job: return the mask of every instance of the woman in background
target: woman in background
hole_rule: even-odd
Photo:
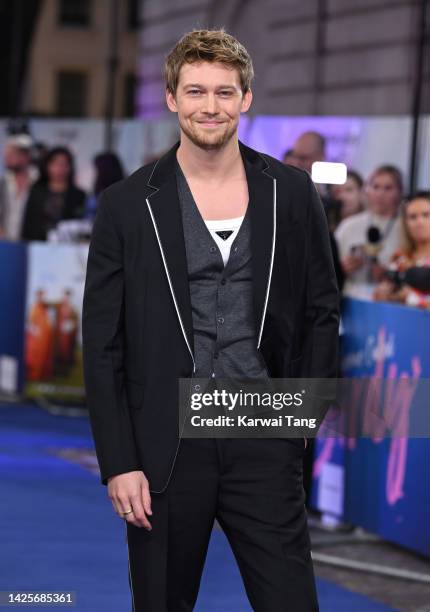
[[[344,293],[358,297],[371,297],[375,288],[375,284],[381,280],[384,272],[390,261],[392,256],[401,245],[401,224],[398,213],[403,194],[403,185],[401,173],[396,167],[389,165],[379,166],[370,176],[366,186],[366,195],[368,203],[368,208],[343,220],[339,225],[335,233],[336,240],[338,245],[341,263],[346,278]]]
[[[348,170],[347,175],[347,179],[345,183],[341,185],[333,185],[331,190],[333,197],[341,202],[341,220],[361,212],[364,210],[363,179],[359,173],[353,170]]]
[[[34,185],[29,195],[23,222],[22,239],[27,240],[33,240],[46,241],[49,231],[55,229],[58,223],[63,220],[83,218],[86,193],[74,185],[74,160],[70,151],[65,147],[55,147],[49,151],[43,161],[40,179]]]
[[[427,267],[430,274],[430,192],[419,192],[407,200],[402,206],[402,213],[401,218],[405,239],[405,243],[402,248],[395,253],[388,269],[394,273],[401,273],[412,267]],[[393,301],[424,308],[430,308],[430,290],[419,290],[405,284],[385,279],[378,286],[374,294],[374,299],[380,301]]]

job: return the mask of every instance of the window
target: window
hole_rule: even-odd
[[[63,117],[82,117],[86,115],[87,111],[87,76],[84,72],[72,71],[60,71],[57,76],[57,115]]]
[[[61,27],[89,27],[91,19],[91,12],[92,0],[58,0],[58,6],[59,10],[58,15],[58,22]]]
[[[137,80],[136,75],[132,74],[125,75],[124,86],[124,92],[123,115],[125,117],[134,117],[135,113],[135,100],[137,84]]]

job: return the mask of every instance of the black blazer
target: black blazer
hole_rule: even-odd
[[[128,178],[109,187],[101,194],[89,251],[83,309],[83,335],[84,371],[88,406],[103,485],[110,476],[134,470],[143,470],[148,479],[151,492],[161,492],[167,486],[180,442],[178,438],[178,378],[192,376],[194,364],[192,319],[184,238],[174,168],[178,144],[157,162],[144,166]],[[334,377],[337,373],[338,320],[338,293],[325,214],[319,197],[308,174],[240,144],[249,188],[253,274],[253,302],[257,343],[272,377]]]
[[[26,204],[21,233],[21,239],[26,240],[45,241],[47,237],[47,229],[44,211],[45,202],[48,195],[48,189],[46,185],[38,182],[32,187]],[[61,216],[61,220],[78,219],[84,217],[86,193],[75,186],[70,186],[65,194],[65,201],[63,210]]]

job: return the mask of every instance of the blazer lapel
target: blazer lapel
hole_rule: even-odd
[[[260,346],[266,313],[271,281],[276,239],[276,181],[267,171],[269,166],[265,159],[255,151],[241,144],[240,146],[246,172],[249,192],[249,198],[251,229],[252,266],[253,278],[253,300],[255,321],[257,337],[257,349]]]
[[[181,211],[178,195],[175,171],[177,144],[155,165],[148,184],[154,191],[146,200],[156,234],[167,278],[183,335],[194,363],[193,325],[185,245]],[[261,342],[270,288],[276,240],[276,181],[268,172],[269,165],[259,153],[239,143],[248,183],[251,231],[252,266],[253,276],[253,305],[258,349]]]
[[[184,338],[194,363],[193,326],[186,254],[182,218],[177,189],[175,170],[176,151],[178,144],[166,156],[161,159],[155,168],[147,185],[156,190],[146,200],[154,227],[170,290]]]

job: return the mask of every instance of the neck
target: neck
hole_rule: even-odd
[[[393,217],[396,216],[396,209],[388,209],[388,210],[376,212],[373,212],[374,215],[384,218],[386,218],[388,219]]]
[[[197,146],[182,133],[180,146],[177,151],[177,158],[185,175],[189,178],[197,178],[202,181],[213,181],[218,182],[234,175],[241,171],[243,166],[237,136],[230,139],[228,143],[223,147],[218,149],[206,150]]]

